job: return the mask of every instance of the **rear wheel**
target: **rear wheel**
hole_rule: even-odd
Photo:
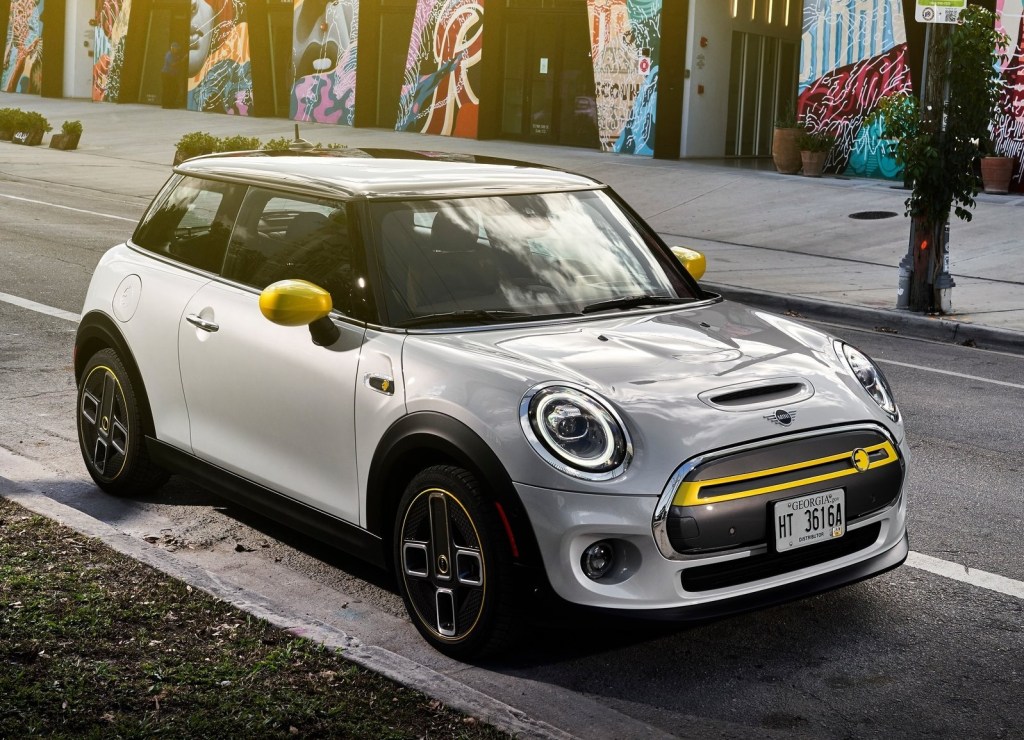
[[[516,622],[515,603],[512,597],[512,559],[510,546],[501,526],[495,505],[484,496],[480,484],[472,473],[454,466],[434,466],[419,473],[408,485],[401,500],[395,527],[395,564],[403,598],[410,617],[424,638],[440,651],[456,658],[481,657],[499,652],[513,640]]]
[[[167,480],[168,474],[151,462],[146,451],[142,420],[137,393],[127,370],[115,351],[108,348],[98,352],[90,358],[82,373],[78,391],[77,422],[80,445],[86,466],[91,476],[100,488],[112,494],[125,496],[139,494],[155,490]]]

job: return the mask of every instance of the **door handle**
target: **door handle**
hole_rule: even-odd
[[[202,318],[196,314],[190,314],[185,317],[187,321],[200,329],[211,333],[219,330],[219,325],[211,321]]]

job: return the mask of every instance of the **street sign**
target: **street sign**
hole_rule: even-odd
[[[930,23],[958,23],[959,14],[967,7],[967,0],[917,0],[916,5],[915,19],[919,22]]]

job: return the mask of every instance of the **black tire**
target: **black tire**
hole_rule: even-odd
[[[500,654],[514,639],[518,623],[516,601],[513,597],[512,552],[494,504],[486,497],[476,477],[462,468],[446,465],[426,468],[415,476],[404,491],[396,516],[394,558],[396,574],[409,616],[423,637],[439,651],[457,659],[480,658]]]
[[[156,491],[167,479],[169,474],[150,461],[146,450],[143,419],[136,390],[129,374],[116,352],[109,348],[98,351],[88,361],[81,375],[78,391],[76,416],[80,446],[87,469],[98,486],[106,492],[120,496],[134,496]]]

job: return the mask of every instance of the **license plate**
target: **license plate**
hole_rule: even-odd
[[[811,494],[775,502],[772,508],[776,552],[782,552],[839,538],[845,534],[845,491],[840,489],[819,493]]]

